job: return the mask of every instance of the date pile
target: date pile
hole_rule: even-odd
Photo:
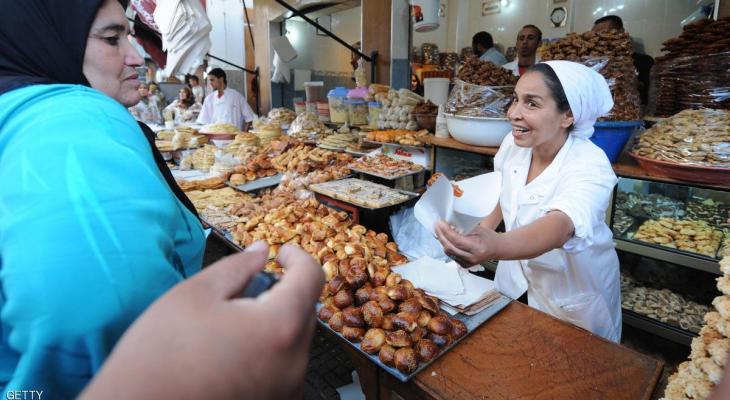
[[[707,108],[730,109],[730,90],[727,84],[730,79],[730,71],[727,67],[730,62],[730,38],[726,35],[730,30],[730,18],[726,17],[718,20],[702,20],[686,25],[679,37],[672,38],[664,42],[662,50],[668,53],[655,59],[656,63],[652,70],[653,79],[655,83],[656,97],[654,115],[659,116],[669,116],[688,108]]]
[[[542,53],[542,60],[566,60],[579,62],[595,69],[604,76],[609,84],[614,101],[614,107],[608,115],[602,120],[619,121],[632,121],[640,119],[640,99],[637,87],[637,80],[632,55],[634,50],[628,33],[614,30],[599,32],[593,32],[589,31],[581,34],[571,33],[559,40],[546,46]]]
[[[481,61],[475,57],[471,57],[466,61],[457,74],[457,78],[471,84],[483,86],[514,86],[518,79],[511,71],[496,65],[488,61]]]

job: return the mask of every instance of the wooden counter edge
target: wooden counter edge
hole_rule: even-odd
[[[437,137],[432,135],[429,135],[418,138],[421,142],[438,147],[448,148],[458,150],[491,156],[495,156],[500,147],[495,147],[475,146],[462,143],[450,137],[446,138]]]

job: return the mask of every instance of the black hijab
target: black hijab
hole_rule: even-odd
[[[83,73],[83,61],[89,31],[97,12],[105,0],[0,0],[0,61],[0,95],[28,85],[61,83],[91,86]],[[145,124],[139,123],[140,127],[145,135],[159,170],[178,199],[192,212],[197,216],[195,208],[185,194],[178,186],[154,143],[155,134]],[[128,0],[116,0],[126,9]]]

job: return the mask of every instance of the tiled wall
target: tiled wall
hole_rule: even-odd
[[[572,31],[583,32],[590,29],[594,20],[606,14],[619,15],[624,20],[625,28],[632,36],[639,48],[643,47],[645,53],[655,57],[660,55],[661,42],[669,38],[678,35],[681,31],[681,21],[697,9],[699,4],[712,3],[712,0],[569,0],[559,1],[558,5],[566,7],[569,11],[569,16],[565,27],[554,28],[549,21],[549,13],[555,5],[555,0],[509,0],[507,6],[503,6],[499,13],[485,16],[481,14],[482,0],[441,0],[447,7],[447,18],[440,18],[441,25],[438,30],[427,33],[413,33],[413,43],[417,46],[425,42],[437,43],[441,51],[456,51],[471,44],[471,35],[484,29],[492,34],[496,42],[505,48],[514,45],[516,36],[522,26],[526,24],[534,24],[541,28],[544,38],[559,38]],[[466,19],[455,18],[461,9],[467,8]]]

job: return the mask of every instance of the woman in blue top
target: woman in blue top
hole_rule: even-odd
[[[144,62],[128,41],[129,29],[123,9],[127,1],[105,0],[77,0],[69,2],[42,0],[0,0],[0,125],[0,330],[0,386],[6,392],[17,390],[42,390],[48,398],[74,398],[92,378],[124,331],[157,298],[173,286],[201,269],[205,238],[202,227],[189,202],[175,185],[147,136],[125,108],[139,102],[136,67]]]

